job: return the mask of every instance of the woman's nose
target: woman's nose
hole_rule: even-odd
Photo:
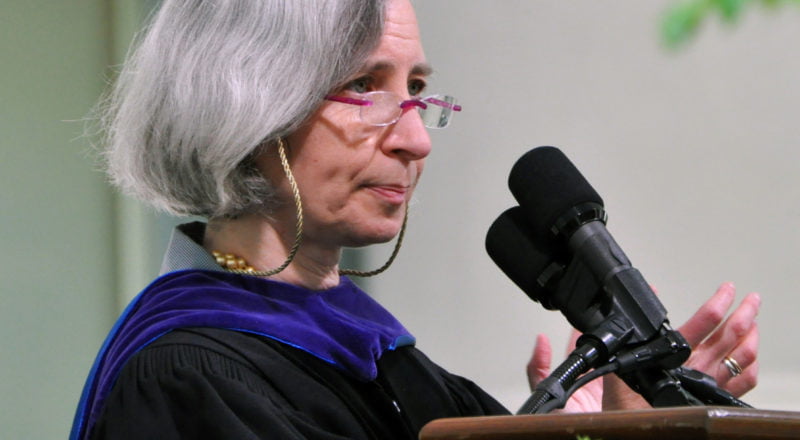
[[[407,160],[416,160],[425,158],[431,152],[431,141],[427,129],[424,125],[420,115],[416,108],[412,106],[403,110],[403,113],[397,122],[390,126],[384,139],[382,147],[385,152],[397,155]]]

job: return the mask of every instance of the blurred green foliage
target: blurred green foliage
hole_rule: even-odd
[[[745,9],[755,4],[771,9],[775,9],[783,5],[792,4],[800,6],[800,0],[683,0],[668,8],[663,19],[661,32],[663,40],[668,48],[676,49],[685,45],[695,36],[702,23],[710,16],[717,15],[726,23],[735,24]]]

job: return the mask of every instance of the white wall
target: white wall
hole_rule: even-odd
[[[84,128],[80,122],[103,88],[103,72],[107,62],[106,6],[99,0],[56,2],[45,0],[2,2],[0,21],[4,32],[0,44],[0,222],[0,376],[0,437],[10,439],[49,439],[66,438],[80,393],[94,355],[114,318],[115,271],[113,249],[113,196],[89,155],[88,142],[80,137]]]
[[[4,439],[51,439],[67,437],[86,376],[101,344],[119,312],[119,292],[134,293],[155,275],[163,248],[148,249],[147,243],[157,242],[161,218],[114,195],[91,152],[83,121],[112,75],[109,66],[118,62],[141,18],[155,0],[80,0],[67,2],[44,0],[0,0],[0,21],[5,32],[0,44],[0,173],[0,271],[0,378],[0,436]]]
[[[514,203],[506,188],[507,174],[517,157],[536,145],[559,145],[605,199],[609,215],[609,228],[648,281],[656,285],[675,325],[683,322],[722,281],[735,280],[742,296],[753,289],[762,293],[761,332],[761,385],[745,399],[758,407],[800,410],[800,353],[792,347],[791,327],[799,307],[796,289],[800,218],[800,127],[797,110],[800,100],[800,12],[791,6],[774,13],[757,8],[747,12],[736,29],[711,21],[687,49],[673,53],[663,50],[657,32],[667,1],[547,1],[417,0],[416,5],[428,57],[438,71],[435,88],[461,97],[465,110],[448,130],[434,133],[434,145],[413,211],[406,244],[393,268],[373,281],[372,290],[418,337],[420,347],[448,369],[472,378],[515,410],[528,394],[523,371],[537,331],[555,335],[559,354],[566,341],[565,321],[558,313],[545,311],[516,289],[491,262],[482,247],[486,230],[499,213]],[[388,249],[373,250],[374,266],[381,263]]]

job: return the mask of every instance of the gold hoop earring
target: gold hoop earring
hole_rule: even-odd
[[[235,268],[231,267],[236,265],[230,263],[224,264],[227,260],[220,256],[216,256],[217,262],[227,268],[229,272],[254,276],[263,277],[271,276],[281,272],[292,262],[302,241],[303,225],[303,210],[299,190],[289,165],[285,150],[286,146],[283,138],[278,138],[278,151],[283,169],[292,190],[296,208],[296,233],[294,243],[285,261],[278,267],[270,270],[262,271],[258,271],[249,266],[241,265]],[[220,263],[220,258],[224,259]]]
[[[292,190],[296,208],[296,233],[294,243],[285,261],[279,267],[264,271],[259,271],[246,264],[242,259],[230,254],[213,253],[218,263],[228,271],[234,273],[262,277],[272,276],[284,270],[294,259],[302,241],[303,225],[303,209],[299,190],[289,165],[285,150],[286,145],[282,138],[278,138],[278,151],[283,169]],[[377,275],[385,271],[393,262],[398,254],[402,244],[408,221],[408,204],[405,210],[403,222],[393,251],[389,258],[383,266],[371,271],[363,271],[352,269],[339,269],[338,274],[362,277],[369,277]]]

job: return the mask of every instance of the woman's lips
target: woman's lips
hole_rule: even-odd
[[[399,205],[405,202],[409,188],[408,186],[392,185],[368,185],[366,188],[371,191],[379,197],[387,202],[395,205]]]

